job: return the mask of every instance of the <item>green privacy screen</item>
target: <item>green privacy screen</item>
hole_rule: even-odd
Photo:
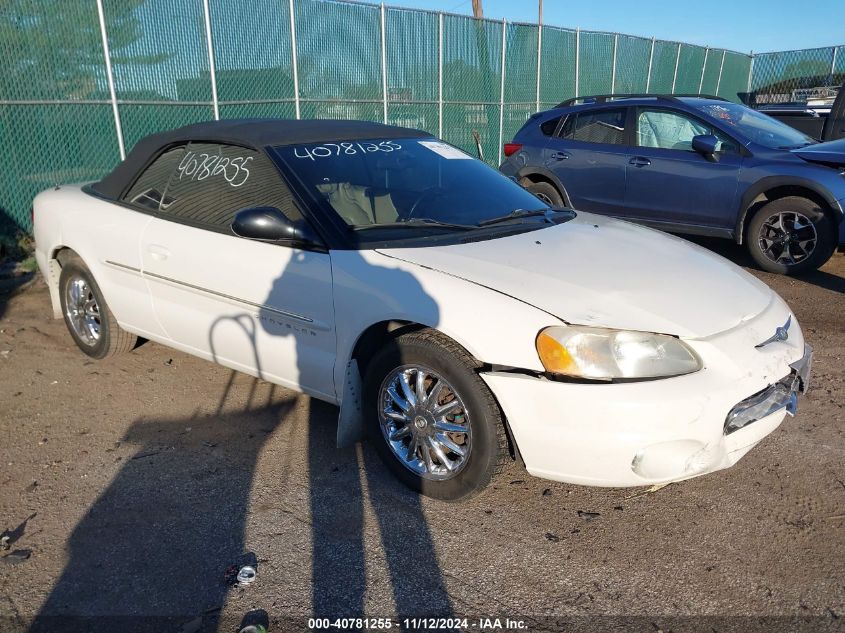
[[[761,54],[754,57],[751,75],[751,86],[753,97],[757,103],[768,103],[782,101],[804,101],[808,98],[829,96],[833,93],[832,89],[842,85],[845,80],[845,46],[833,47],[777,52]]]
[[[540,58],[541,62],[540,67],[541,72],[540,85],[540,109],[549,108],[565,100],[576,96],[576,66],[578,58],[577,47],[578,36],[575,30],[562,29],[543,25],[542,30],[542,44]]]
[[[501,159],[501,148],[533,113],[577,95],[644,92],[711,93],[737,102],[748,93],[759,101],[818,93],[845,80],[845,47],[771,53],[751,57],[744,54],[622,34],[582,31],[550,25],[518,24],[372,4],[326,0],[207,0],[179,0],[102,0],[103,30],[96,0],[8,0],[0,4],[0,134],[6,159],[0,178],[0,215],[6,221],[0,231],[30,230],[30,204],[35,193],[56,184],[97,179],[119,162],[121,143],[127,151],[142,137],[155,131],[219,117],[350,118],[380,121],[429,131],[475,154],[479,145],[485,160],[494,165]],[[106,71],[104,35],[112,73]]]
[[[647,88],[648,73],[647,72],[651,48],[651,40],[625,35],[619,35],[616,41],[617,52],[613,88],[613,93],[632,93],[645,92]],[[645,74],[642,69],[646,69]]]
[[[613,57],[614,35],[606,33],[599,33],[581,32],[579,40],[579,77],[577,91],[578,95],[607,94],[611,92],[613,67]]]

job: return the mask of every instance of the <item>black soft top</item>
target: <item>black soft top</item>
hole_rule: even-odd
[[[374,122],[347,120],[242,119],[198,123],[148,136],[138,141],[124,161],[118,164],[113,171],[91,186],[97,193],[108,198],[117,199],[134,181],[139,172],[147,166],[161,151],[170,146],[191,141],[240,145],[261,151],[270,146],[384,138],[408,138],[431,137],[430,133],[414,129],[386,125]]]

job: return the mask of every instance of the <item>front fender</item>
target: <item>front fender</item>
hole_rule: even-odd
[[[779,175],[762,178],[756,182],[743,194],[735,228],[735,238],[738,244],[743,244],[744,228],[749,208],[756,197],[770,190],[783,186],[799,187],[809,190],[820,196],[837,215],[837,221],[841,222],[843,215],[843,204],[831,193],[829,189],[814,180],[797,176]]]
[[[489,288],[418,265],[398,260],[374,251],[331,251],[337,335],[337,357],[334,370],[336,393],[343,393],[348,365],[358,338],[373,324],[390,320],[411,322],[435,329],[457,342],[482,363],[544,372],[535,348],[535,339],[540,330],[550,325],[562,324],[561,320],[535,307]]]

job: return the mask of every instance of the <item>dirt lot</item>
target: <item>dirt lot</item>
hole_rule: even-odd
[[[58,630],[69,623],[96,630],[235,631],[246,611],[266,609],[274,632],[307,630],[309,616],[470,616],[470,630],[483,630],[479,617],[496,616],[522,620],[528,631],[588,628],[599,630],[749,630],[763,625],[768,629],[844,630],[845,608],[845,256],[837,255],[820,272],[800,280],[755,272],[790,302],[816,352],[813,388],[790,419],[732,469],[631,498],[638,490],[576,487],[534,479],[514,464],[488,493],[459,506],[416,497],[394,481],[367,445],[347,450],[334,449],[335,408],[151,343],[110,361],[93,362],[76,350],[61,321],[50,320],[47,289],[39,279],[20,292],[0,295],[0,528],[14,530],[10,550],[31,550],[31,557],[15,564],[5,551],[0,562],[0,629],[21,629]],[[249,551],[258,556],[258,580],[246,588],[227,588],[223,571]],[[717,245],[721,253],[747,264],[736,248]],[[578,511],[598,513],[588,522]]]

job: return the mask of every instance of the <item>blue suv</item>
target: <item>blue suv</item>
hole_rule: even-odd
[[[822,143],[756,110],[712,96],[658,95],[604,95],[567,100],[551,110],[535,113],[504,148],[506,160],[499,168],[548,204],[614,216],[677,233],[725,237],[745,245],[759,266],[774,273],[794,274],[817,268],[826,262],[839,245],[845,244],[845,225],[842,221],[845,204],[845,139]]]

